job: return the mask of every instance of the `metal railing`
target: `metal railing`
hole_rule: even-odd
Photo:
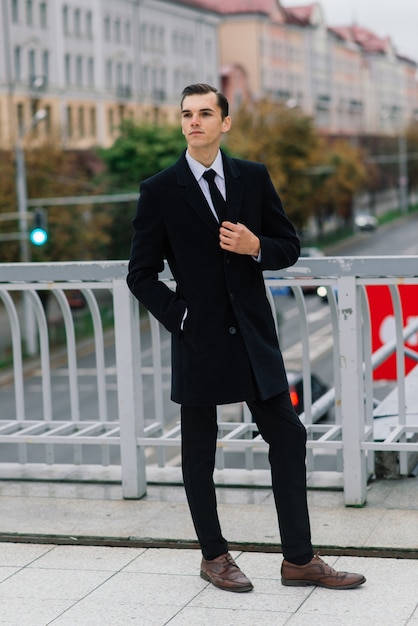
[[[0,441],[2,462],[58,464],[64,462],[79,466],[95,463],[103,466],[120,465],[124,497],[141,498],[147,490],[147,465],[177,465],[180,436],[177,415],[167,416],[169,385],[169,336],[153,318],[140,308],[126,286],[127,262],[84,262],[80,263],[4,264],[0,270],[0,357],[4,367],[0,371]],[[282,271],[265,273],[266,286],[275,315],[279,318],[278,299],[272,296],[269,287],[279,284],[292,290],[299,331],[298,344],[282,348],[286,364],[297,362],[303,378],[304,412],[302,416],[308,432],[308,471],[315,471],[315,452],[325,450],[337,458],[347,505],[362,505],[366,500],[367,479],[374,471],[374,454],[378,451],[390,451],[399,454],[401,474],[407,472],[409,458],[418,452],[418,413],[408,409],[416,388],[405,374],[404,355],[415,360],[417,353],[407,346],[411,339],[418,336],[418,313],[404,325],[398,285],[418,285],[418,257],[325,258],[300,259],[295,266]],[[248,411],[239,405],[220,409],[217,468],[226,467],[228,455],[239,453],[244,456],[243,466],[249,471],[256,467],[258,458],[266,455],[267,446],[258,434]],[[374,414],[379,414],[374,395],[373,370],[391,353],[397,354],[397,382],[390,392],[394,422],[384,440],[377,440],[374,433]],[[372,355],[371,326],[367,290],[369,285],[388,285],[393,300],[395,331],[394,339]],[[320,343],[331,359],[334,376],[333,388],[312,402],[311,380],[315,341]],[[307,300],[303,291],[308,287],[325,286],[328,294],[325,326],[312,333]],[[25,359],[25,334],[34,332],[39,350],[38,358]],[[22,317],[21,298],[26,293],[31,301],[32,323]],[[75,290],[83,296],[84,307],[80,310],[73,309],[71,296]],[[334,417],[326,422],[317,420],[330,411]],[[162,277],[173,285],[168,270]]]

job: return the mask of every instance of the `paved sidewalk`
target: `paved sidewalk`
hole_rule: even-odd
[[[375,481],[370,485],[367,505],[363,508],[345,508],[341,491],[309,490],[309,498],[314,542],[328,562],[337,568],[362,572],[368,581],[357,590],[335,591],[310,587],[302,588],[283,587],[280,582],[281,555],[278,551],[278,535],[271,490],[267,488],[218,488],[219,510],[225,535],[231,540],[232,554],[256,587],[248,594],[233,594],[216,589],[199,577],[200,556],[182,487],[150,485],[147,496],[139,501],[123,500],[119,483],[102,483],[7,480],[0,481],[0,623],[9,626],[96,626],[123,626],[130,624],[141,626],[236,626],[304,625],[351,626],[418,626],[418,479]]]

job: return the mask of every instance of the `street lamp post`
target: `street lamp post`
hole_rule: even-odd
[[[16,185],[19,225],[20,262],[25,263],[30,262],[30,251],[28,237],[27,211],[28,207],[27,192],[27,184],[25,160],[23,141],[27,132],[35,127],[38,123],[46,118],[48,112],[44,109],[39,109],[32,118],[31,124],[28,130],[23,129],[19,129],[18,137],[15,148],[16,162]],[[28,294],[24,292],[23,302],[25,326],[25,334],[26,350],[29,355],[34,355],[37,351],[35,322]]]

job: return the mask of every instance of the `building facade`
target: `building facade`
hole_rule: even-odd
[[[327,133],[341,135],[378,134],[398,134],[412,119],[418,119],[417,62],[399,55],[389,38],[382,39],[369,30],[355,25],[339,28],[329,27],[319,2],[284,8],[278,0],[97,0],[0,0],[0,148],[10,147],[31,128],[36,111],[43,110],[47,118],[35,129],[39,136],[56,134],[64,147],[82,149],[96,145],[109,146],[117,136],[119,124],[125,119],[174,122],[178,114],[179,93],[187,83],[206,82],[222,88],[228,96],[233,110],[244,102],[265,98],[299,108],[313,117],[318,128]]]
[[[36,130],[40,134],[57,134],[65,147],[82,149],[95,145],[109,146],[115,139],[120,122],[125,119],[159,121],[174,120],[179,104],[179,95],[185,84],[198,80],[218,85],[220,64],[217,34],[219,16],[214,12],[183,2],[165,0],[15,0],[1,0],[0,28],[2,52],[0,56],[0,147],[10,146],[30,129],[36,110],[42,109],[47,112],[46,121]]]

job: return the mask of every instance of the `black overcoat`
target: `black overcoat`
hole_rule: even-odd
[[[259,398],[266,399],[287,389],[287,381],[270,305],[267,299],[262,270],[288,267],[296,262],[300,249],[295,230],[286,215],[264,164],[230,158],[222,153],[227,194],[227,220],[242,223],[261,239],[261,263],[249,256],[221,251],[219,244],[219,226],[183,154],[174,165],[141,183],[141,191],[133,224],[134,230],[127,282],[134,295],[172,334],[172,400],[182,404],[197,406],[228,403]],[[177,285],[175,293],[157,276],[164,268],[164,258],[168,263]],[[181,324],[187,307],[187,316],[182,331]]]

